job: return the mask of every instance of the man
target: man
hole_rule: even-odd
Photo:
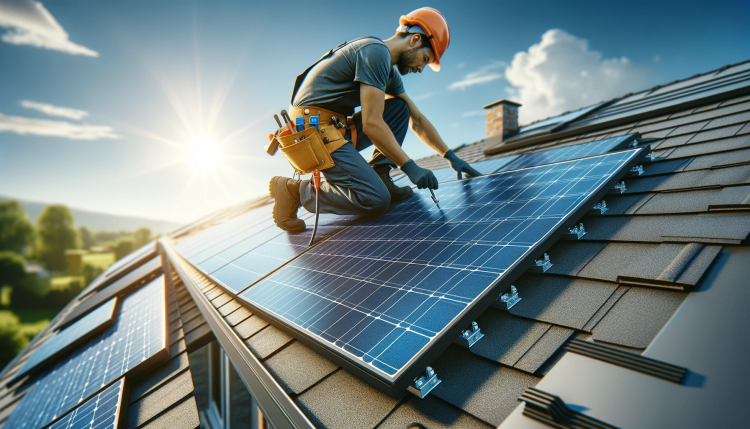
[[[340,45],[299,76],[292,99],[291,116],[302,110],[332,112],[340,118],[353,116],[344,138],[355,144],[345,144],[330,154],[336,166],[321,171],[325,179],[319,191],[319,212],[345,215],[376,215],[386,213],[390,205],[412,194],[410,186],[398,187],[393,182],[388,172],[397,165],[419,189],[438,189],[437,179],[430,170],[419,167],[401,148],[408,123],[421,141],[448,160],[453,170],[474,177],[481,174],[451,151],[428,120],[422,114],[405,92],[400,75],[421,72],[428,64],[435,72],[440,70],[440,59],[450,43],[449,28],[443,15],[435,9],[424,7],[401,17],[396,35],[384,41],[373,37],[363,37]],[[311,212],[315,211],[316,195],[312,180],[296,180],[277,176],[271,179],[269,190],[275,201],[273,215],[275,223],[286,231],[299,232],[307,228],[304,222],[296,217],[300,205]],[[371,145],[375,147],[369,164],[357,153]],[[355,108],[361,105],[361,110],[355,114]]]

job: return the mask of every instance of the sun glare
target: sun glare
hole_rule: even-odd
[[[214,170],[218,165],[220,157],[220,148],[214,139],[207,137],[198,137],[190,143],[187,149],[187,160],[191,167],[201,170]]]

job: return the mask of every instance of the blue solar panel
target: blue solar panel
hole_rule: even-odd
[[[116,429],[121,407],[124,383],[124,378],[122,378],[97,395],[91,398],[76,408],[49,427],[49,429]]]
[[[505,171],[547,164],[607,153],[616,149],[624,148],[629,142],[634,140],[636,136],[631,134],[592,142],[551,149],[549,150],[524,154],[498,171]]]
[[[392,386],[405,380],[401,378],[416,362],[425,363],[426,354],[437,342],[446,347],[445,332],[463,330],[473,316],[470,310],[481,302],[486,307],[506,285],[501,282],[517,268],[523,271],[547,239],[565,222],[571,223],[619,178],[643,151],[634,150],[445,183],[440,188],[440,209],[433,204],[428,192],[418,191],[413,197],[395,205],[387,215],[353,225],[293,260],[240,295],[251,306],[312,341],[344,362],[375,376]]]
[[[117,299],[113,298],[89,313],[54,336],[35,351],[33,353],[26,362],[24,366],[14,378],[19,379],[28,373],[33,370],[38,370],[40,366],[86,339],[109,324],[116,306]]]
[[[123,299],[114,321],[101,335],[95,337],[39,376],[6,422],[5,427],[14,428],[41,428],[95,394],[108,384],[137,367],[165,359],[167,355],[166,342],[166,304],[164,277],[160,276]]]
[[[519,155],[514,155],[488,160],[471,163],[473,167],[483,174],[487,174],[559,162],[607,153],[617,149],[624,149],[627,144],[635,139],[636,135],[632,134],[618,137],[542,151]],[[450,167],[433,170],[433,172],[440,183],[458,179],[456,172]],[[404,174],[394,177],[394,183],[399,186],[413,186]]]

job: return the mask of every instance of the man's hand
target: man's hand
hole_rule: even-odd
[[[409,160],[400,168],[416,186],[417,185],[418,189],[423,189],[427,188],[432,189],[438,189],[438,182],[433,172],[427,169],[418,166],[413,160]]]
[[[472,167],[465,161],[459,158],[452,150],[448,150],[443,157],[448,160],[451,166],[458,174],[465,173],[469,177],[476,177],[482,174]]]

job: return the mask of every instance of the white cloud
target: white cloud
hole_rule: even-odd
[[[562,30],[552,29],[544,33],[540,43],[532,45],[528,50],[516,53],[511,64],[505,69],[505,78],[514,88],[507,88],[510,98],[523,104],[519,111],[519,122],[524,123],[560,114],[565,111],[577,109],[645,88],[653,72],[649,67],[633,64],[626,57],[603,59],[600,52],[589,50],[587,40],[576,37]]]
[[[46,120],[31,118],[11,116],[7,116],[0,114],[0,132],[4,131],[24,135],[35,135],[53,137],[59,137],[77,140],[118,139],[122,137],[117,135],[111,127],[83,124],[77,124],[61,121]]]
[[[465,113],[461,114],[461,117],[467,117],[478,116],[482,115],[482,116],[486,115],[486,111],[478,110],[474,110],[476,111],[472,111],[464,112]]]
[[[448,86],[448,90],[464,90],[468,87],[476,85],[483,84],[499,79],[503,78],[503,74],[496,69],[498,69],[507,66],[506,62],[495,61],[482,67],[478,70],[468,74],[461,80],[453,83]]]
[[[17,45],[27,45],[64,52],[69,54],[99,57],[98,53],[90,49],[69,41],[69,35],[41,3],[28,0],[0,0],[0,26],[8,30],[0,39],[7,43]]]
[[[89,115],[89,113],[85,111],[71,108],[55,106],[53,105],[26,100],[25,100],[20,103],[25,108],[36,110],[50,116],[57,116],[75,120],[79,120]]]
[[[419,101],[428,99],[435,95],[435,93],[425,93],[427,94],[423,94],[416,96],[410,98],[414,101]]]

